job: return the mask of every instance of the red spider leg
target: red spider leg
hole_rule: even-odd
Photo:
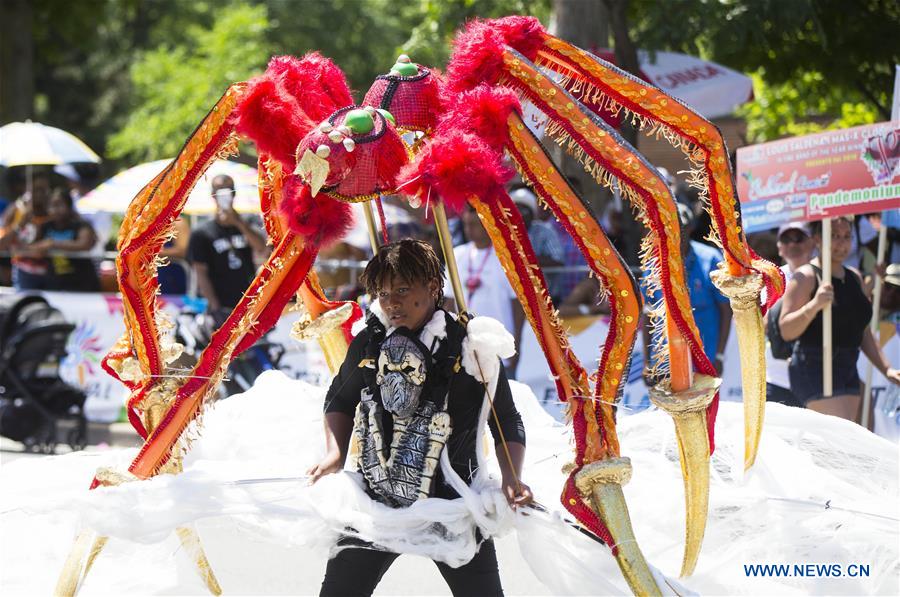
[[[244,85],[237,84],[230,87],[202,122],[176,159],[142,191],[129,206],[125,216],[124,236],[120,238],[117,268],[126,322],[133,349],[145,378],[141,381],[131,385],[133,392],[126,405],[129,421],[142,437],[146,437],[146,431],[135,410],[162,373],[165,365],[161,356],[160,335],[156,319],[158,282],[156,278],[156,258],[171,227],[183,208],[190,191],[209,166],[223,153],[231,152],[233,126],[226,119],[235,106]],[[118,345],[108,358],[122,357],[123,352]]]
[[[533,329],[540,345],[546,355],[560,395],[568,399],[574,396],[585,396],[588,388],[587,375],[571,348],[551,301],[545,279],[535,256],[524,221],[518,209],[505,191],[499,191],[493,196],[481,199],[473,195],[469,201],[478,213],[493,244],[499,259]]]
[[[709,205],[714,230],[722,245],[729,273],[738,277],[750,270],[760,273],[767,289],[767,307],[780,297],[784,289],[784,281],[777,267],[755,254],[747,243],[736,205],[736,193],[726,145],[718,128],[688,107],[655,87],[581,49],[548,34],[536,20],[508,17],[486,22],[502,33],[507,43],[540,66],[561,75],[560,85],[585,104],[604,107],[615,112],[623,109],[636,117],[632,121],[652,135],[662,136],[685,154],[697,169],[690,184],[701,189]]]
[[[610,291],[608,298],[611,311],[611,325],[603,347],[593,393],[596,405],[596,424],[606,437],[606,452],[614,457],[620,455],[615,430],[614,404],[620,396],[637,333],[641,310],[640,292],[627,265],[612,245],[589,208],[575,192],[558,170],[541,144],[527,128],[519,116],[514,114],[509,121],[511,144],[507,149],[523,176],[573,239],[593,272],[600,279],[602,288],[619,290]],[[596,460],[597,454],[590,454],[588,461]],[[579,453],[577,463],[584,458],[584,453]]]
[[[586,399],[588,392],[587,374],[571,350],[567,336],[561,326],[547,291],[545,281],[535,256],[520,213],[504,191],[484,202],[474,195],[469,201],[479,214],[498,257],[534,331],[556,381],[560,398],[570,403],[570,411],[575,429],[577,448],[576,465],[579,471],[587,452],[591,461],[606,458],[619,450],[613,426],[611,434],[597,425],[594,402]],[[564,505],[609,545],[614,547],[615,541],[603,521],[577,497],[573,472],[564,494]]]
[[[785,280],[779,268],[758,256],[749,246],[742,226],[731,164],[726,145],[719,129],[675,98],[584,51],[549,35],[536,23],[523,24],[512,19],[497,20],[511,46],[520,48],[536,63],[557,73],[561,79],[560,84],[586,103],[618,113],[622,112],[649,135],[662,136],[685,155],[694,167],[689,183],[699,189],[711,217],[713,238],[721,245],[726,263],[713,277],[715,283],[729,299],[732,305],[742,366],[741,370],[745,415],[745,468],[752,466],[758,449],[765,412],[765,385],[760,373],[765,351],[762,316],[784,292]],[[765,303],[760,307],[760,284],[766,288]],[[549,131],[564,138],[565,132]]]
[[[686,288],[680,250],[680,228],[674,198],[657,171],[615,132],[565,91],[539,72],[533,64],[515,51],[509,50],[503,54],[505,69],[504,84],[512,87],[521,93],[558,126],[562,128],[572,143],[568,149],[575,152],[594,176],[607,183],[610,175],[620,182],[626,196],[638,210],[651,232],[652,254],[658,264],[660,285],[667,311],[690,349],[693,365],[703,374],[715,376],[715,370],[705,353],[693,317]],[[715,401],[710,407],[709,432],[712,441]]]

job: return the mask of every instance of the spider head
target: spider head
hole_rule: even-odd
[[[338,110],[307,134],[296,148],[297,167],[295,171],[311,189],[314,197],[321,189],[334,198],[347,201],[363,200],[375,195],[393,191],[397,173],[409,161],[406,149],[392,121],[393,117],[389,112],[369,106],[363,107],[351,106]]]

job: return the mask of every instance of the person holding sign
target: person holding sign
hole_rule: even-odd
[[[842,265],[851,250],[852,238],[852,220],[843,216],[832,220],[831,247],[831,280],[822,280],[822,257],[816,257],[810,263],[799,268],[787,285],[779,324],[783,338],[789,341],[796,340],[789,366],[791,389],[795,396],[809,408],[818,412],[856,421],[860,404],[860,381],[857,371],[857,363],[861,349],[881,373],[893,383],[900,384],[900,370],[892,368],[868,327],[873,308],[865,293],[860,273]],[[833,363],[833,392],[829,397],[823,394],[823,357],[822,310],[830,303],[834,315],[832,327]],[[821,223],[816,223],[814,238],[821,253],[822,243]]]

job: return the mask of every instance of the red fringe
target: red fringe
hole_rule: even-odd
[[[292,172],[296,166],[294,154],[297,144],[315,124],[291,96],[287,94],[267,75],[251,80],[234,117],[235,130],[253,141],[260,150],[271,155],[281,163],[287,172]]]
[[[293,98],[304,112],[315,122],[321,122],[337,110],[353,103],[351,93],[344,74],[332,61],[317,52],[310,52],[301,59],[291,56],[279,56],[272,58],[267,69],[266,76],[278,82],[285,92]]]
[[[289,228],[310,243],[316,244],[319,248],[332,244],[344,236],[352,226],[352,209],[350,204],[332,199],[322,192],[313,198],[310,188],[298,176],[291,176],[284,181],[283,196],[279,211],[286,217]]]

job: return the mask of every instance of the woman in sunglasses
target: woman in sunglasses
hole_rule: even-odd
[[[822,280],[821,256],[814,258],[810,263],[799,268],[788,283],[783,300],[783,307],[779,322],[782,335],[787,341],[796,340],[789,366],[790,385],[795,397],[812,410],[856,421],[859,413],[860,401],[860,380],[856,369],[860,349],[881,373],[893,383],[900,384],[900,370],[892,367],[868,327],[872,314],[872,304],[866,296],[859,272],[843,266],[852,245],[852,219],[841,217],[832,220],[831,249],[832,280]],[[823,350],[822,311],[829,303],[832,307],[832,338],[833,352],[832,395],[825,397],[823,390]],[[816,222],[813,238],[821,251],[821,224]]]

